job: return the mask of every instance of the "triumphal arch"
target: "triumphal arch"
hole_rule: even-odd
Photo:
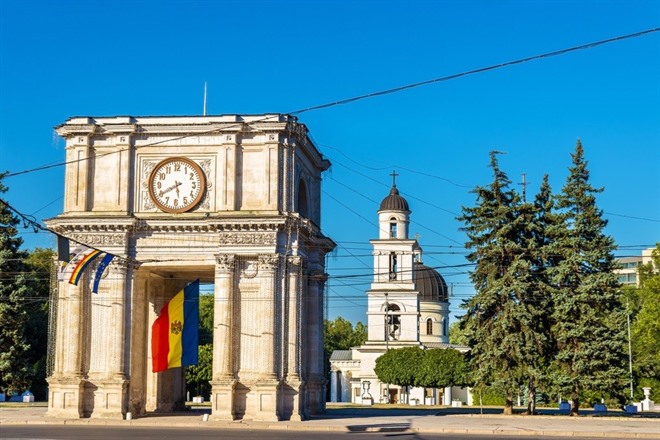
[[[48,416],[124,418],[129,411],[134,418],[155,411],[175,411],[185,400],[182,368],[152,373],[150,344],[151,326],[161,309],[180,289],[195,279],[214,286],[213,362],[211,387],[212,419],[299,420],[324,410],[325,392],[322,339],[324,310],[325,257],[336,245],[320,231],[321,174],[331,166],[311,141],[305,126],[289,115],[269,114],[252,116],[136,117],[73,117],[55,129],[66,141],[65,201],[62,214],[47,221],[48,227],[64,238],[116,255],[100,281],[97,293],[92,293],[93,263],[77,285],[59,280],[53,303],[56,317],[54,363],[49,380]]]

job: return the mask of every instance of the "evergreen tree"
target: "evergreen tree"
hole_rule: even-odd
[[[29,317],[25,329],[26,340],[29,345],[28,358],[31,365],[30,390],[34,395],[36,400],[47,400],[47,387],[46,376],[48,340],[48,319],[51,270],[55,253],[52,249],[36,248],[30,252],[26,262],[27,272],[31,298],[25,302],[25,308]]]
[[[578,415],[581,397],[587,393],[600,392],[604,396],[609,393],[619,397],[626,379],[625,330],[625,311],[621,303],[620,285],[614,270],[617,266],[613,254],[615,247],[614,240],[603,232],[607,222],[602,217],[602,211],[597,208],[595,195],[603,190],[591,186],[582,144],[578,140],[566,183],[557,199],[557,206],[563,222],[563,227],[555,229],[553,251],[555,261],[550,270],[557,290],[554,296],[553,331],[557,345],[557,354],[553,363],[553,382],[559,392],[571,399],[571,415]]]
[[[0,392],[11,394],[23,391],[29,386],[32,366],[28,356],[29,344],[26,339],[25,329],[29,318],[25,305],[29,290],[25,275],[26,271],[24,261],[28,254],[20,249],[23,240],[18,236],[17,226],[21,223],[4,201],[0,199],[0,324],[0,380]],[[0,193],[4,193],[8,190],[1,181],[6,173],[0,173]]]
[[[465,230],[469,240],[465,245],[471,251],[466,258],[477,265],[470,275],[477,294],[462,305],[468,311],[461,319],[461,327],[465,332],[470,348],[469,357],[474,381],[477,386],[492,385],[503,391],[506,397],[504,412],[510,414],[513,408],[513,396],[518,393],[520,383],[524,382],[532,370],[533,348],[539,344],[534,331],[536,311],[528,306],[535,301],[537,293],[534,289],[535,252],[531,238],[536,224],[533,220],[534,209],[530,204],[522,203],[518,194],[510,188],[510,181],[507,176],[499,167],[496,151],[490,153],[494,179],[489,186],[476,188],[477,206],[471,208],[463,207],[463,216],[458,219],[465,223]]]
[[[538,193],[535,198],[532,206],[521,210],[525,217],[530,216],[530,226],[522,230],[523,234],[521,243],[526,249],[525,254],[528,259],[531,269],[527,294],[522,297],[523,313],[526,330],[523,335],[526,345],[523,353],[526,371],[525,375],[527,380],[526,389],[528,413],[533,415],[536,411],[536,391],[539,385],[548,385],[547,369],[555,353],[554,349],[555,345],[551,330],[551,318],[553,307],[552,297],[554,290],[549,278],[549,269],[555,262],[552,252],[553,235],[561,221],[554,212],[554,201],[549,183],[548,175],[545,175]]]

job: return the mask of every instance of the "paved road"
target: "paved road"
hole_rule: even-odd
[[[160,440],[191,440],[215,438],[238,440],[262,439],[275,440],[307,440],[311,438],[315,440],[335,440],[339,438],[345,438],[353,440],[399,439],[404,440],[483,440],[506,439],[511,438],[509,434],[499,435],[418,433],[410,431],[390,430],[379,432],[369,432],[357,433],[349,432],[307,431],[253,430],[245,429],[185,428],[130,426],[125,427],[113,426],[105,426],[100,429],[96,426],[38,425],[14,425],[1,427],[0,438],[7,440],[21,439],[42,440],[108,440],[123,439]],[[516,435],[516,440],[539,440],[538,436]],[[566,435],[542,438],[545,440],[566,440]],[[582,437],[581,440],[601,440],[601,437]]]
[[[422,409],[337,408],[329,407],[326,414],[304,422],[204,421],[202,416],[210,410],[195,410],[182,413],[154,414],[131,420],[81,419],[57,419],[45,417],[46,407],[0,407],[0,429],[2,438],[6,438],[10,427],[21,425],[31,428],[39,426],[46,429],[46,433],[55,433],[57,427],[66,426],[91,428],[92,432],[104,433],[104,428],[139,428],[152,429],[164,427],[171,431],[181,428],[188,430],[186,436],[208,433],[209,427],[215,434],[231,432],[234,438],[250,438],[261,437],[294,439],[304,438],[312,432],[324,432],[333,437],[349,435],[355,438],[363,437],[376,438],[386,435],[417,439],[446,438],[450,435],[467,435],[505,438],[527,436],[534,438],[541,436],[549,437],[616,438],[645,438],[660,439],[660,414],[631,417],[619,412],[603,416],[587,412],[581,417],[570,417],[552,414],[531,417],[518,415],[508,416],[493,413],[479,414],[474,408],[461,410],[443,409]],[[62,437],[43,437],[48,438],[66,438]]]

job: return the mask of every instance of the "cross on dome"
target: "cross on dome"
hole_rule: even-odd
[[[395,187],[396,187],[396,177],[400,175],[398,174],[394,169],[390,175],[391,176],[392,176],[393,181],[392,186]]]

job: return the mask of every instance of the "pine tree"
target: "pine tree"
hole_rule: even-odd
[[[465,331],[471,350],[469,355],[474,381],[478,386],[493,385],[504,392],[506,397],[504,413],[513,413],[513,396],[518,393],[520,384],[526,382],[533,386],[541,371],[537,360],[545,355],[547,333],[538,331],[545,311],[542,300],[545,291],[543,287],[539,287],[536,275],[539,259],[536,248],[537,226],[534,205],[522,202],[519,195],[509,187],[510,181],[507,176],[499,167],[496,152],[491,152],[491,166],[495,178],[488,187],[476,187],[477,206],[463,209],[463,216],[458,219],[466,223],[465,230],[469,240],[465,246],[472,250],[467,259],[477,264],[470,276],[475,286],[476,295],[462,305],[468,311],[461,319],[461,328]]]
[[[0,391],[11,394],[25,390],[30,383],[31,366],[28,355],[29,345],[26,340],[25,329],[29,318],[25,305],[25,298],[29,290],[25,276],[26,270],[24,263],[27,253],[20,250],[22,239],[17,236],[17,226],[21,223],[4,201],[0,199],[0,324],[0,380]],[[8,189],[1,183],[5,173],[0,173],[0,193],[5,193]]]
[[[559,221],[558,217],[554,212],[554,203],[551,189],[549,183],[548,175],[544,175],[539,192],[536,196],[531,211],[530,226],[524,230],[523,243],[527,249],[527,253],[532,270],[527,297],[523,298],[525,314],[528,324],[528,332],[524,334],[528,339],[528,346],[524,351],[526,368],[528,413],[533,415],[536,411],[536,391],[539,386],[548,384],[547,369],[554,355],[554,342],[551,329],[551,318],[553,307],[552,297],[554,291],[549,278],[549,269],[554,262],[550,249],[553,242],[552,237]]]
[[[602,217],[602,211],[597,208],[595,196],[603,190],[591,186],[582,144],[578,140],[566,183],[557,199],[557,207],[561,215],[563,226],[554,231],[553,257],[555,262],[550,269],[557,290],[554,296],[553,332],[557,345],[557,354],[553,363],[553,382],[560,394],[571,399],[571,415],[578,415],[581,398],[587,393],[597,392],[620,396],[626,379],[624,342],[625,338],[625,311],[621,303],[620,285],[614,271],[616,264],[613,254],[615,247],[613,239],[603,233],[607,222]]]

